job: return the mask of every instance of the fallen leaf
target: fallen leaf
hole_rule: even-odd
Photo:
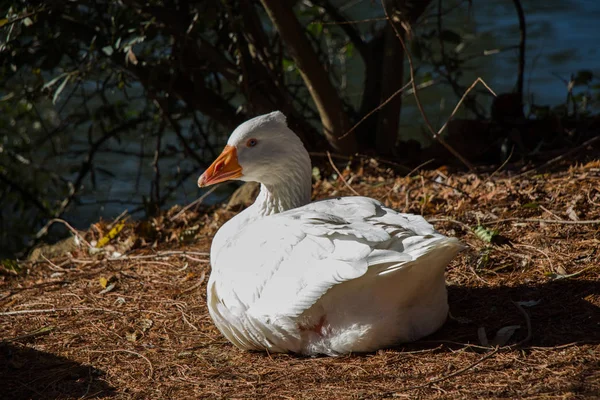
[[[107,235],[100,239],[96,245],[96,248],[101,248],[105,246],[112,240],[119,235],[119,234],[123,229],[125,225],[125,221],[119,223],[110,230]]]
[[[188,272],[186,275],[186,277],[181,281],[185,282],[195,278],[196,276],[196,274],[192,272]]]
[[[105,277],[100,277],[99,280],[99,282],[102,288],[106,288],[108,284],[108,279],[104,278]]]
[[[574,221],[579,221],[579,218],[573,207],[574,206],[571,206],[567,208],[566,213],[569,218]]]
[[[154,324],[153,320],[145,318],[140,320],[139,325],[143,333],[144,333],[150,329],[153,325]]]
[[[116,286],[116,282],[114,282],[109,284],[108,285],[107,287],[100,292],[98,293],[100,294],[104,294],[109,292],[113,290]]]

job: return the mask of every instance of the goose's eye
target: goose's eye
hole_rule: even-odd
[[[246,144],[247,147],[253,147],[257,145],[258,141],[256,139],[252,138],[248,140]]]

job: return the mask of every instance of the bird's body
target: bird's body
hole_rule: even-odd
[[[211,275],[209,280],[207,301],[210,314],[217,327],[230,342],[242,349],[331,355],[371,351],[420,338],[437,330],[445,321],[448,309],[444,273],[446,265],[463,247],[458,240],[441,235],[420,216],[399,213],[370,198],[360,197],[343,197],[310,203],[311,171],[308,155],[299,140],[287,127],[282,113],[272,113],[244,123],[234,132],[224,153],[199,180],[202,185],[216,183],[221,175],[261,181],[261,192],[255,203],[222,226],[215,236],[211,249]],[[252,165],[254,159],[264,159],[256,149],[262,143],[271,158],[268,168]],[[289,146],[279,164],[273,154],[284,145]],[[269,148],[269,139],[279,139],[274,147]],[[236,156],[236,168],[231,167],[232,153]],[[253,145],[242,149],[244,143]]]

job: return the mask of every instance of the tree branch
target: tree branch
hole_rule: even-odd
[[[434,138],[463,163],[470,171],[474,171],[474,166],[464,157],[459,153],[444,140],[443,137],[439,136],[434,129],[425,112],[419,97],[414,74],[414,68],[411,55],[407,49],[404,40],[395,23],[396,23],[395,19],[390,16],[384,3],[383,8],[384,12],[396,34],[396,35],[404,50],[409,64],[409,70],[411,78],[411,83],[413,87],[413,92],[417,106],[427,127]]]
[[[379,103],[384,102],[394,94],[402,86],[404,79],[404,50],[396,38],[395,33],[389,23],[385,30],[383,61],[381,66],[380,77],[382,82]],[[398,135],[398,131],[400,120],[400,114],[402,106],[402,96],[395,96],[386,106],[381,109],[378,115],[378,125],[376,133],[375,147],[378,154],[383,155],[393,155],[395,146]]]
[[[363,40],[358,32],[352,25],[348,23],[347,19],[339,12],[337,7],[333,6],[329,0],[317,0],[316,4],[323,8],[329,17],[338,24],[338,25],[346,34],[356,49],[360,54],[366,64],[369,57],[369,52],[367,44]]]
[[[519,60],[518,71],[517,92],[520,96],[521,104],[523,101],[523,86],[525,63],[526,37],[526,28],[525,17],[524,12],[520,0],[513,0],[513,2],[517,11],[519,22],[520,39],[519,46]]]
[[[356,149],[355,135],[350,135],[342,139],[338,139],[346,132],[350,125],[348,118],[344,110],[342,102],[326,71],[322,67],[319,58],[307,39],[305,32],[290,6],[279,0],[260,0],[283,40],[287,45],[290,53],[297,65],[301,75],[318,109],[323,127],[324,133],[332,147],[337,151],[343,153],[353,153]]]
[[[19,184],[19,183],[12,180],[8,177],[6,172],[4,168],[0,168],[0,181],[4,182],[8,186],[12,188],[21,194],[22,199],[31,203],[44,213],[46,217],[53,215],[53,211],[44,205],[41,200],[39,200],[37,196]]]
[[[143,66],[144,62],[138,62],[136,66],[131,63],[127,65],[119,64],[124,68],[135,75],[145,87],[151,90],[158,91],[163,90],[174,95],[186,103],[192,108],[217,121],[227,129],[232,130],[245,120],[245,116],[238,114],[232,105],[225,99],[206,87],[203,80],[199,81],[192,81],[184,76],[180,73],[173,74],[168,65],[157,64],[148,66]],[[123,58],[119,56],[116,61],[118,62]]]

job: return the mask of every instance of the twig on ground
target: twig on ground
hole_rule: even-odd
[[[347,187],[357,196],[361,195],[352,188],[344,177],[334,163],[329,152],[327,152],[327,155],[330,163],[332,167],[338,175],[345,185]]]
[[[497,347],[493,351],[480,358],[480,359],[473,363],[452,373],[440,377],[432,380],[420,385],[411,386],[400,390],[395,393],[423,388],[449,379],[453,377],[457,376],[473,368],[494,355],[498,353],[501,348]],[[393,392],[392,396],[396,394]]]
[[[443,349],[443,344],[439,344],[438,346],[433,348],[420,350],[410,351],[401,351],[400,355],[417,354],[428,353]]]
[[[513,155],[515,146],[513,145],[511,149],[511,151],[509,155],[503,163],[483,182],[483,184],[485,184],[492,179],[492,177],[504,168],[508,163],[512,157]]]
[[[116,257],[112,258],[106,258],[106,260],[111,261],[133,260],[150,259],[154,258],[175,256],[184,257],[200,262],[207,262],[210,260],[203,260],[196,258],[191,257],[191,255],[209,256],[209,253],[198,252],[180,251],[162,251],[151,255],[125,256]]]
[[[443,344],[461,346],[461,350],[466,350],[470,349],[481,350],[485,352],[490,350],[490,346],[483,346],[471,343],[466,343],[448,340],[434,340],[430,341],[424,340],[420,340],[414,343],[427,344]]]
[[[559,345],[551,347],[539,346],[529,346],[526,348],[531,349],[546,351],[549,351],[558,350],[580,345],[592,343],[600,343],[600,342],[596,341],[574,341],[576,342],[566,343],[568,344]]]
[[[567,220],[556,220],[544,219],[528,218],[510,217],[512,218],[507,218],[490,221],[481,221],[481,225],[488,225],[514,221],[515,222],[527,222],[540,223],[559,224],[582,225],[589,225],[600,224],[600,220],[581,220],[577,221]],[[448,218],[432,218],[427,221],[431,223],[440,222],[450,222],[455,223],[464,227],[471,231],[470,227],[466,224],[457,220]]]
[[[112,257],[101,259],[73,259],[73,261],[78,262],[92,262],[104,260],[109,261],[136,260],[157,258],[164,257],[177,256],[189,258],[195,261],[205,262],[209,261],[190,257],[190,255],[203,256],[209,256],[210,254],[206,252],[187,251],[183,250],[184,251],[159,251],[153,254],[146,255],[142,255],[128,256],[124,255],[119,257]]]
[[[72,282],[65,280],[56,280],[58,281],[43,282],[37,283],[30,286],[24,287],[12,288],[10,293],[4,297],[0,298],[0,300],[3,300],[15,294],[16,293],[28,290],[37,289],[48,286],[68,284]]]
[[[59,266],[54,263],[43,254],[40,254],[43,259],[50,265],[50,269],[55,271],[59,271],[63,272],[67,270]]]
[[[186,316],[185,312],[179,307],[178,307],[182,317],[183,322],[189,326],[195,331],[199,331],[199,329],[197,327],[190,323]]]
[[[524,244],[515,243],[514,246],[519,247],[531,248],[532,249],[544,255],[547,259],[549,263],[550,269],[551,271],[555,271],[554,270],[553,264],[551,258],[547,253],[542,250],[530,245]]]
[[[539,166],[526,171],[516,176],[515,178],[518,178],[529,175],[535,172],[542,170],[555,163],[565,159],[571,155],[576,153],[582,150],[586,147],[600,140],[600,134],[586,141],[580,145],[554,158]]]
[[[197,283],[190,287],[186,289],[185,289],[181,292],[182,294],[185,293],[190,292],[196,289],[201,286],[204,282],[206,276],[206,272],[204,271],[202,271],[202,273]]]
[[[150,370],[148,377],[148,380],[152,379],[154,373],[154,369],[152,364],[150,360],[145,356],[137,352],[125,349],[119,349],[115,350],[88,350],[89,352],[94,353],[114,353],[123,352],[135,355],[143,359],[148,363]]]
[[[459,225],[464,228],[467,232],[476,237],[478,237],[470,226],[460,221],[454,219],[448,218],[430,218],[432,219],[427,219],[427,222],[431,223],[442,222],[448,222],[453,223]]]
[[[469,269],[477,279],[484,283],[484,284],[489,285],[490,283],[479,275],[476,270],[470,262],[469,265]]]
[[[72,227],[69,223],[62,219],[58,218],[54,218],[47,222],[47,224],[36,234],[36,238],[39,238],[46,234],[47,231],[53,223],[61,223],[67,227],[79,240],[90,248],[94,248],[90,244],[90,243],[85,240],[76,229]]]
[[[485,225],[502,223],[503,222],[508,222],[512,221],[517,222],[529,222],[540,223],[557,224],[580,225],[589,225],[600,224],[600,220],[582,220],[578,221],[566,220],[553,220],[547,219],[525,218],[512,217],[490,221],[482,221],[481,224]]]
[[[49,325],[51,326],[46,326],[29,333],[15,337],[2,340],[1,342],[13,342],[31,338],[40,336],[48,334],[54,330],[56,326]]]
[[[540,203],[539,208],[546,212],[552,216],[557,220],[562,220],[562,218],[561,218],[551,211],[542,205]]]
[[[588,190],[586,194],[587,198],[588,201],[592,204],[596,206],[600,207],[600,203],[597,203],[592,200],[590,196],[590,191]]]
[[[429,160],[424,162],[419,165],[412,170],[407,174],[406,173],[405,177],[409,177],[414,173],[419,170],[423,167],[429,164],[434,161],[435,161],[435,159],[431,159]]]
[[[569,274],[563,275],[559,275],[554,278],[555,279],[557,280],[562,279],[572,278],[580,275],[587,271],[596,267],[595,265],[591,265],[577,272]]]
[[[43,309],[21,310],[10,311],[4,312],[0,312],[0,316],[8,316],[19,315],[34,314],[57,313],[61,312],[84,311],[97,311],[115,314],[123,315],[123,313],[118,311],[111,310],[103,308],[83,307],[73,307],[69,308],[59,308]]]

